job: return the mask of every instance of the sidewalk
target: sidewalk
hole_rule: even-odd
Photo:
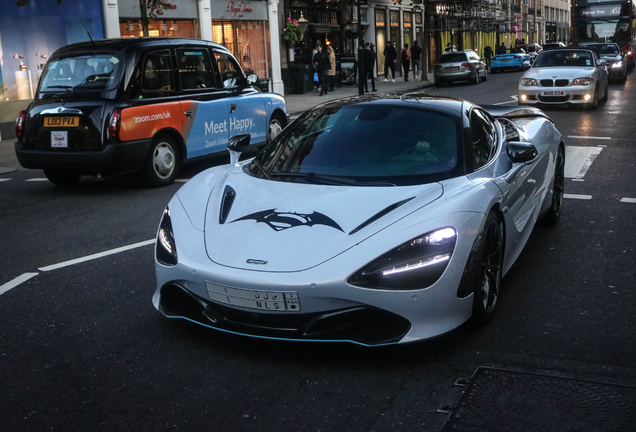
[[[301,95],[291,94],[285,96],[288,112],[293,118],[307,110],[321,103],[343,97],[358,95],[359,90],[357,86],[341,86],[324,96],[320,97],[318,92],[312,91]],[[378,92],[374,94],[407,91],[417,91],[434,85],[434,80],[425,81],[415,80],[411,77],[407,83],[402,78],[398,77],[395,82],[383,83],[382,78],[376,79],[376,88]],[[6,138],[0,142],[0,175],[9,173],[19,170],[23,170],[16,159],[14,148],[15,138]],[[371,90],[371,84],[369,83],[369,90]]]

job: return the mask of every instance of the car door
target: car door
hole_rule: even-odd
[[[200,46],[186,45],[174,49],[177,66],[177,75],[180,93],[181,114],[185,121],[183,133],[188,159],[218,152],[225,150],[229,137],[229,115],[226,103],[224,99],[227,95],[218,81],[207,46]]]
[[[249,85],[241,68],[234,58],[227,53],[215,50],[214,55],[220,78],[220,85],[227,96],[225,101],[229,117],[228,118],[229,137],[239,134],[249,133],[251,137],[250,144],[265,143],[267,138],[268,118],[264,99],[262,94]]]

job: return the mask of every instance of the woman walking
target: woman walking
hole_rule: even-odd
[[[327,78],[329,86],[329,91],[334,91],[334,83],[336,72],[336,59],[334,51],[332,47],[328,46],[327,48],[328,56],[330,63],[330,68],[327,73]]]

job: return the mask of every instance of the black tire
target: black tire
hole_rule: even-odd
[[[285,127],[286,123],[283,117],[277,113],[272,115],[268,126],[267,137],[267,143],[271,142]]]
[[[607,102],[608,97],[609,81],[608,81],[607,85],[606,85],[603,97],[601,100],[605,102],[606,100]]]
[[[438,87],[442,87],[442,83],[441,81],[437,81],[436,79],[435,83],[435,87],[440,88]]]
[[[592,103],[590,104],[589,105],[589,109],[594,110],[596,110],[598,107],[598,100],[599,102],[598,95],[598,85],[595,89]]]
[[[168,185],[173,183],[177,176],[180,165],[180,158],[179,149],[174,139],[167,135],[159,135],[154,140],[147,158],[143,171],[143,179],[145,184],[150,187],[159,187]]]
[[[80,179],[82,177],[82,173],[72,172],[60,171],[45,169],[44,172],[45,175],[50,182],[58,186],[69,186],[77,183]]]
[[[552,187],[552,200],[550,208],[546,214],[542,218],[542,222],[546,225],[556,225],[560,218],[562,211],[562,206],[564,195],[565,178],[564,174],[565,156],[565,151],[562,145],[560,147],[557,154],[555,166],[554,179]]]
[[[475,272],[473,310],[473,321],[477,324],[486,324],[494,315],[497,309],[503,266],[504,240],[504,228],[503,223],[493,211],[488,216],[484,227],[480,249],[478,253],[478,260],[477,268]]]
[[[479,76],[479,72],[477,69],[475,72],[475,76],[472,80],[472,84],[476,85],[479,84],[480,80]]]
[[[485,69],[484,72],[484,77],[482,79],[483,81],[487,81],[488,77],[488,69]]]

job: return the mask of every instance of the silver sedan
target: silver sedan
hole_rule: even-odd
[[[589,49],[573,48],[542,51],[532,67],[526,71],[520,80],[518,88],[518,99],[519,105],[542,104],[580,104],[589,106],[594,109],[598,106],[599,100],[606,100],[608,96],[608,73],[606,60],[600,58],[597,52]]]

